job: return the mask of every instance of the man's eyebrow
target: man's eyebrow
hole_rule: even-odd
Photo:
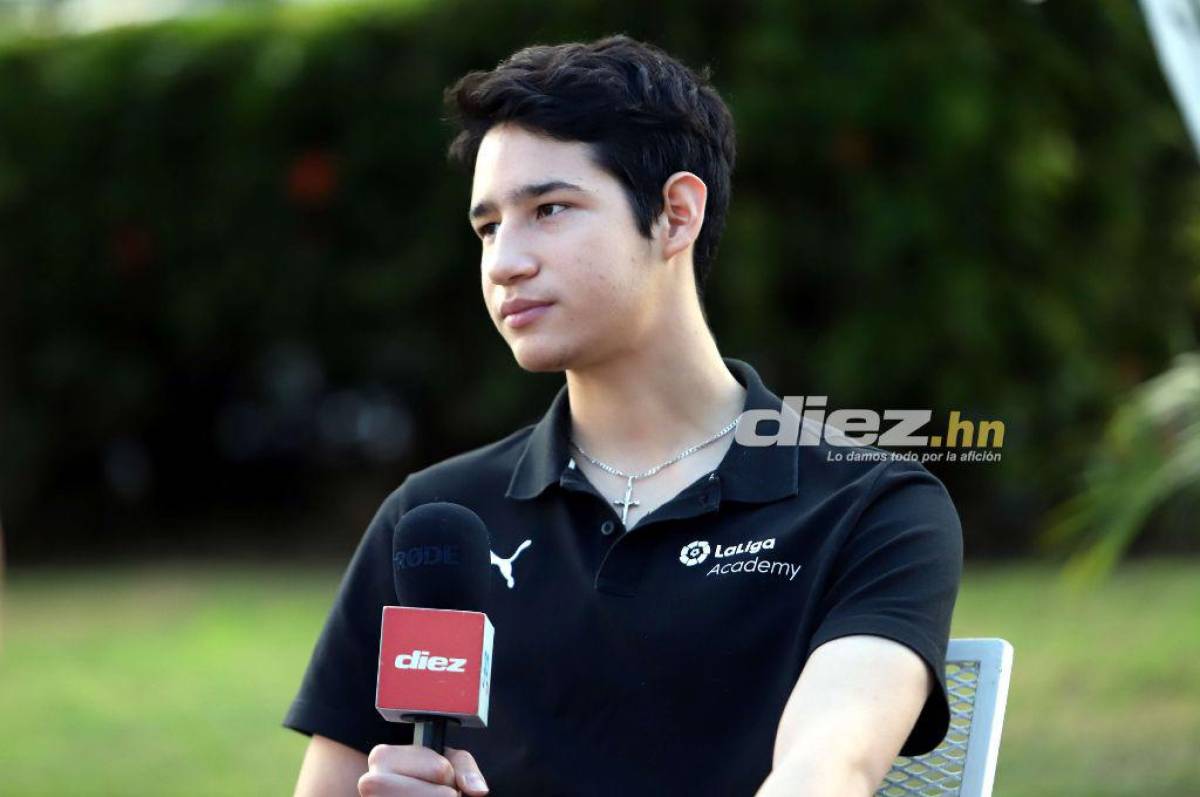
[[[537,197],[558,190],[586,191],[581,186],[562,180],[552,180],[545,182],[525,185],[511,191],[507,196],[509,203],[515,203]],[[470,211],[469,215],[470,219],[476,219],[494,212],[496,207],[492,201],[484,200],[476,204]]]

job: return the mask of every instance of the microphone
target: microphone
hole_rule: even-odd
[[[393,577],[399,605],[383,607],[376,699],[376,709],[389,721],[415,723],[413,743],[443,753],[447,721],[467,727],[486,727],[489,701],[493,627],[483,610],[489,588],[490,546],[486,525],[472,510],[458,504],[439,502],[421,505],[406,512],[396,524],[393,540]]]

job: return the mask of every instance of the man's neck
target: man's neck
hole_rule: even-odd
[[[681,335],[594,366],[566,371],[572,423],[572,439],[595,458],[628,473],[639,473],[664,462],[690,446],[703,442],[729,424],[744,408],[746,391],[726,367],[711,335],[704,327],[703,334]]]

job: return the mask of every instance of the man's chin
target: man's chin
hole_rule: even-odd
[[[559,372],[569,369],[572,358],[567,350],[563,348],[541,346],[537,345],[528,345],[529,342],[518,342],[513,348],[514,357],[517,363],[523,370],[536,373]]]

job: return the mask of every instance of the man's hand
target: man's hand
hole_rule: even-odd
[[[363,797],[458,797],[460,792],[467,795],[485,795],[488,788],[472,755],[464,750],[446,747],[444,757],[430,749],[413,745],[376,745],[367,757],[368,771],[358,779],[358,791]]]

